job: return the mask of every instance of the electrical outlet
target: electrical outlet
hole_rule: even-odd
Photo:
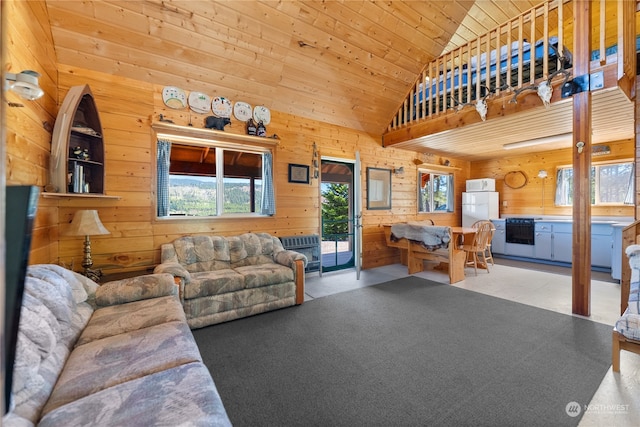
[[[508,202],[505,200],[503,200],[502,205],[504,207],[508,207]]]

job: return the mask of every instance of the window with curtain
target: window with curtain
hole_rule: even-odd
[[[448,213],[454,211],[454,190],[453,175],[425,170],[418,170],[418,213],[428,212],[433,213]]]
[[[590,197],[592,205],[614,205],[633,204],[634,184],[634,162],[620,162],[618,163],[609,163],[592,165],[591,169],[590,186]],[[573,204],[573,167],[559,167],[557,171],[555,204],[559,206],[569,206]]]
[[[158,193],[158,217],[205,217],[229,215],[275,215],[275,201],[273,188],[272,155],[268,149],[226,143],[218,145],[214,142],[191,143],[158,140],[157,177]]]

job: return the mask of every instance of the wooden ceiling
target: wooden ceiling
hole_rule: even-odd
[[[63,64],[93,69],[162,85],[175,85],[189,91],[200,91],[309,118],[381,135],[426,63],[449,49],[494,27],[508,18],[532,7],[537,1],[490,0],[486,1],[344,1],[137,1],[81,1],[46,0],[58,61]]]
[[[378,136],[383,133],[426,63],[538,4],[539,0],[355,1],[174,1],[158,0],[136,1],[82,1],[46,0],[58,62],[158,84],[178,86],[188,91],[199,91],[284,112],[362,131]]]

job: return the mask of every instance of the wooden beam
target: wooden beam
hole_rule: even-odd
[[[572,261],[572,313],[590,317],[591,263],[591,193],[590,188],[591,154],[591,93],[587,91],[573,95],[573,163],[574,185]],[[573,11],[575,24],[573,77],[575,78],[589,74],[590,66],[591,36],[591,11],[590,2],[574,1]]]

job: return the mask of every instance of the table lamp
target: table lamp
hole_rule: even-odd
[[[95,281],[99,281],[99,279],[102,274],[101,270],[91,270],[93,263],[91,256],[90,235],[104,235],[110,233],[101,222],[97,210],[80,210],[75,212],[68,235],[77,236],[85,236],[84,247],[84,257],[82,263],[83,270],[82,274]]]

